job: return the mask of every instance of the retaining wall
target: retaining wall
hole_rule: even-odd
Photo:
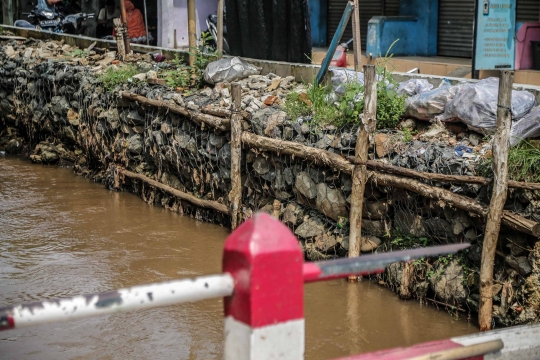
[[[0,51],[1,78],[0,83],[0,147],[11,153],[25,153],[36,163],[73,166],[75,172],[103,183],[112,189],[125,189],[139,194],[146,201],[195,218],[228,226],[231,218],[226,211],[193,204],[206,202],[230,208],[230,131],[216,130],[203,121],[193,121],[207,106],[226,100],[226,87],[207,89],[185,96],[162,86],[128,83],[117,87],[114,92],[106,92],[91,66],[76,65],[66,60],[54,60],[54,55],[63,44],[12,41],[3,45]],[[395,187],[378,185],[373,176],[365,193],[363,232],[365,239],[363,252],[386,250],[464,241],[473,243],[471,251],[454,258],[427,259],[413,264],[394,264],[379,280],[393,288],[404,298],[431,299],[465,311],[476,311],[478,303],[478,275],[484,224],[483,219],[444,203]],[[298,236],[307,258],[313,260],[346,255],[348,250],[348,218],[351,181],[349,167],[336,168],[332,163],[297,157],[244,143],[242,162],[242,216],[244,220],[257,211],[276,213]],[[278,84],[271,96],[282,98],[293,88],[292,78],[281,78],[274,73],[243,80],[244,132],[262,139],[291,141],[342,159],[354,154],[357,127],[318,126],[307,119],[290,119],[278,105],[264,106],[257,96],[264,97],[274,82]],[[539,314],[537,290],[540,285],[540,247],[533,238],[503,227],[500,243],[500,255],[496,260],[495,319],[502,324],[517,324],[537,321]],[[411,168],[423,167],[423,171],[463,175],[474,174],[475,166],[469,160],[453,158],[453,148],[432,139],[395,148],[383,156],[396,165]],[[538,217],[538,193],[530,191],[512,190],[507,205],[524,214],[529,208],[529,217]],[[431,182],[484,203],[488,200],[488,186],[466,185],[458,188]],[[127,92],[185,109],[187,116],[176,113],[165,106],[155,107],[127,100],[121,95]],[[187,194],[196,200],[189,201],[157,186],[152,181]],[[133,178],[118,170],[124,169],[141,176]],[[133,61],[145,64],[147,58],[139,57]],[[24,56],[29,48],[38,56]],[[17,53],[5,53],[8,45]]]

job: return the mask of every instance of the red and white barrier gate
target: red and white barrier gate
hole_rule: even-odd
[[[223,260],[223,274],[130,288],[106,293],[74,297],[70,299],[50,300],[15,306],[0,309],[0,330],[8,329],[124,311],[161,306],[213,298],[225,297],[225,358],[239,360],[262,359],[304,359],[304,322],[303,291],[304,283],[347,277],[351,275],[365,275],[381,272],[391,263],[416,259],[423,257],[448,254],[467,248],[469,244],[458,244],[362,256],[354,259],[340,259],[331,261],[304,263],[302,251],[298,241],[289,229],[278,221],[265,214],[257,214],[231,234],[225,242]]]

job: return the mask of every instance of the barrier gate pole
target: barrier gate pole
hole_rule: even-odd
[[[303,256],[299,242],[289,229],[265,213],[259,213],[240,226],[225,242],[223,260],[223,271],[231,275],[235,282],[233,295],[224,299],[225,323],[225,338],[224,359],[229,360],[275,359],[292,360],[304,359]]]

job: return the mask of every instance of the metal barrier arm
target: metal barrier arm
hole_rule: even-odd
[[[191,302],[214,298],[219,298],[232,295],[234,287],[234,279],[228,274],[222,274],[142,286],[138,286],[97,294],[78,296],[71,298],[36,302],[4,308],[0,308],[0,330],[4,330],[24,327],[47,323],[64,321],[119,312],[163,306],[187,302]]]
[[[471,245],[464,242],[464,244],[455,244],[408,250],[368,255],[363,255],[358,258],[350,258],[309,263],[304,263],[304,282],[312,282],[340,278],[344,278],[350,275],[368,275],[382,272],[389,265],[393,263],[413,260],[425,257],[452,254],[467,248]]]

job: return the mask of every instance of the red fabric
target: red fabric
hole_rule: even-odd
[[[143,16],[140,10],[136,9],[130,0],[125,0],[126,14],[127,18],[128,34],[131,39],[146,36],[146,30]],[[114,29],[112,36],[116,35]]]

